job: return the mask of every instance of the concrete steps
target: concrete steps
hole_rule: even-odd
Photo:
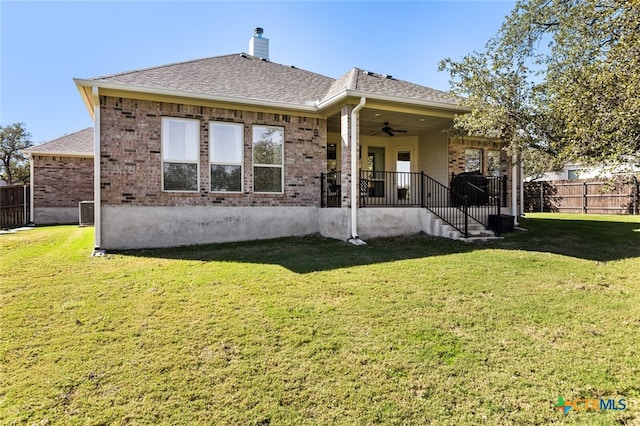
[[[488,241],[498,239],[492,230],[485,229],[484,225],[470,218],[468,222],[468,232],[469,236],[465,238],[463,234],[452,226],[447,223],[432,212],[427,210],[427,222],[425,227],[425,232],[430,235],[457,240],[468,242],[481,241]],[[462,213],[455,213],[459,214],[460,222],[463,222]]]

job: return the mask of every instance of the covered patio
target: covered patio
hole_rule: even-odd
[[[497,141],[451,138],[450,132],[455,115],[468,112],[456,105],[431,102],[400,102],[396,99],[363,98],[353,98],[354,105],[343,105],[341,110],[328,117],[327,171],[321,177],[321,207],[348,209],[355,206],[350,216],[352,238],[358,231],[358,208],[368,212],[360,215],[373,216],[372,208],[385,209],[422,208],[460,233],[466,239],[470,234],[469,226],[477,224],[499,235],[501,231],[498,218],[505,213],[510,202],[508,185],[511,162]],[[403,214],[386,212],[396,217]]]

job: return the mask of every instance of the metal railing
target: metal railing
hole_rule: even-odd
[[[361,170],[359,176],[359,207],[424,207],[448,224],[463,234],[465,238],[469,236],[470,221],[474,221],[493,231],[497,237],[501,234],[501,221],[500,206],[506,206],[507,177],[486,177],[474,174],[474,179],[466,179],[460,175],[452,175],[452,186],[448,187],[421,172],[398,172]],[[341,172],[321,173],[321,207],[340,207],[342,198],[341,183]]]
[[[468,216],[489,229],[493,230],[496,236],[500,236],[502,223],[501,216],[501,207],[506,206],[506,200],[507,176],[487,177],[477,174],[452,174],[451,185],[451,191],[465,197],[465,206]]]
[[[422,198],[422,172],[400,172],[374,171],[360,170],[360,184],[359,189],[360,207],[374,206],[383,207],[421,207],[423,203]]]
[[[341,173],[340,171],[321,173],[321,207],[341,207],[341,200],[342,196],[341,185]]]
[[[468,197],[457,193],[446,186],[428,176],[423,174],[423,191],[424,207],[455,229],[462,233],[465,238],[468,238],[469,232]]]

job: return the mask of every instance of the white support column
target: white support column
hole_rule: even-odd
[[[349,241],[357,245],[363,245],[366,243],[359,238],[357,230],[357,213],[360,188],[359,163],[358,151],[359,143],[359,110],[363,108],[366,102],[366,98],[362,97],[359,103],[351,112],[351,117],[350,121],[351,127],[350,135],[351,153],[351,173],[352,177],[351,194],[351,203],[352,207],[351,214],[351,238]]]
[[[519,173],[520,195],[520,208],[519,210],[520,216],[524,216],[524,200],[525,198],[523,176],[523,163],[522,158],[520,158],[519,165]]]
[[[100,101],[98,87],[92,87],[92,93],[94,108],[94,255],[97,254],[101,246],[101,188],[100,184],[101,180],[100,141]]]

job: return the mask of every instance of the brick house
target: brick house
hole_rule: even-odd
[[[31,221],[39,225],[48,224],[61,224],[78,223],[79,217],[79,203],[83,201],[94,201],[94,128],[88,128],[21,151],[30,158],[31,212]]]
[[[450,138],[446,132],[456,114],[467,113],[448,93],[356,68],[336,79],[268,60],[268,41],[257,28],[247,54],[243,53],[195,60],[89,79],[74,80],[95,125],[95,145],[96,213],[95,247],[104,249],[157,247],[270,238],[318,233],[330,237],[357,242],[364,238],[420,232],[456,237],[469,236],[444,212],[444,205],[458,204],[446,189],[452,174],[475,168],[485,174],[506,175],[511,165],[497,142]]]

